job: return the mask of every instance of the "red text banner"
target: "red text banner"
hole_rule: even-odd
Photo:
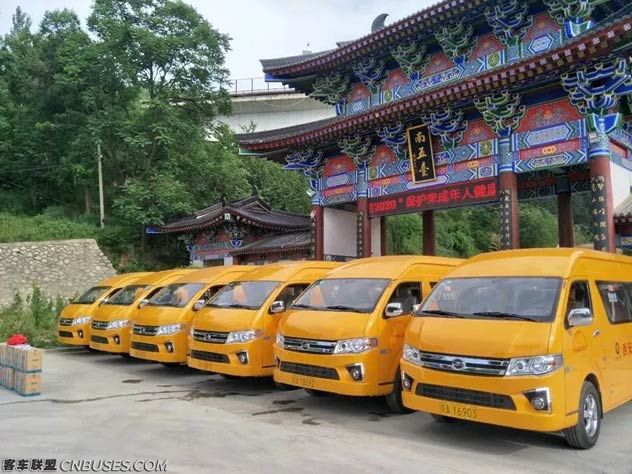
[[[495,177],[487,179],[461,183],[405,193],[397,195],[376,198],[369,201],[369,213],[370,217],[423,211],[426,210],[448,208],[497,201],[497,185]]]

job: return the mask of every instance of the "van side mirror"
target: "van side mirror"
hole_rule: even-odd
[[[192,311],[197,311],[201,310],[204,306],[205,304],[205,300],[198,300],[194,305],[192,309],[194,310]]]
[[[388,317],[394,317],[402,315],[404,312],[402,303],[396,302],[392,303],[389,303],[386,308],[385,312],[385,316]]]
[[[103,299],[99,302],[99,306],[100,306],[108,302],[109,298],[107,297]]]
[[[148,299],[144,299],[139,302],[138,307],[139,309],[144,307],[145,306],[146,306],[149,301]]]
[[[272,314],[277,314],[283,312],[285,309],[285,305],[283,301],[275,301],[271,304],[269,312]]]
[[[578,327],[591,325],[593,321],[593,316],[589,308],[578,308],[570,311],[568,315],[567,321],[569,327]]]
[[[412,307],[412,313],[417,313],[421,307],[421,304],[414,304]]]

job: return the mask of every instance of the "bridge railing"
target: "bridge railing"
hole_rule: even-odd
[[[238,94],[274,92],[294,91],[294,89],[281,83],[273,82],[266,82],[264,77],[254,77],[252,78],[248,78],[232,79],[230,82],[230,88],[229,90],[231,94]]]

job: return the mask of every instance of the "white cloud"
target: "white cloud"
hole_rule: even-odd
[[[230,35],[233,39],[231,43],[232,51],[228,53],[227,62],[232,78],[241,78],[262,76],[259,59],[298,55],[309,45],[309,50],[316,51],[334,48],[337,41],[351,40],[368,34],[373,20],[379,13],[389,13],[386,24],[398,20],[436,2],[429,0],[395,0],[391,1],[375,0],[190,0],[188,1],[220,31]],[[0,6],[0,35],[9,31],[11,23],[11,16],[18,5],[32,17],[34,25],[38,24],[46,10],[65,8],[73,9],[83,20],[90,14],[91,3],[85,0],[3,0]]]

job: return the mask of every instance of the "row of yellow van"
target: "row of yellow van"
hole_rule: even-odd
[[[183,364],[227,377],[273,376],[279,388],[302,387],[315,396],[327,392],[353,396],[385,396],[389,409],[400,413],[410,409],[428,412],[440,423],[462,419],[537,431],[562,431],[572,448],[590,449],[599,438],[602,414],[632,399],[632,258],[586,250],[566,249],[530,249],[483,254],[467,260],[414,256],[362,258],[345,264],[325,262],[288,262],[257,267],[237,266],[120,275],[103,281],[66,307],[59,322],[59,342],[170,364]]]

